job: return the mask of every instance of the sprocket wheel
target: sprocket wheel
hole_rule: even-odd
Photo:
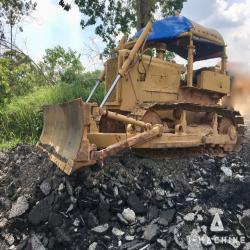
[[[149,123],[153,125],[158,124],[162,124],[162,122],[160,116],[154,111],[148,110],[144,115],[142,118],[142,121],[146,123]]]

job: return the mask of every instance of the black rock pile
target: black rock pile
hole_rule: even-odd
[[[240,154],[220,158],[206,155],[179,159],[144,159],[135,156],[129,151],[106,160],[103,170],[96,166],[84,169],[70,176],[64,174],[39,151],[35,147],[28,145],[20,145],[14,149],[0,154],[0,249],[33,250],[87,249],[91,250],[110,249],[125,249],[129,250],[146,249],[187,249],[191,250],[214,249],[250,249],[249,239],[250,235],[250,165],[249,146],[247,144]]]

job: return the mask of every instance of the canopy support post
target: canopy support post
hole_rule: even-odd
[[[227,56],[226,51],[226,47],[225,45],[224,50],[221,62],[221,73],[224,74],[226,73],[227,63]]]
[[[188,57],[187,74],[187,85],[188,87],[192,87],[193,83],[193,70],[194,56],[194,52],[195,46],[193,44],[193,37],[191,33],[190,35],[190,41],[188,47]]]

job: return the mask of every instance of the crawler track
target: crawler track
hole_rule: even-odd
[[[154,158],[160,158],[164,157],[171,158],[203,154],[222,156],[227,153],[240,151],[245,140],[245,135],[246,127],[244,124],[244,119],[241,115],[239,111],[219,105],[204,105],[192,103],[182,102],[177,103],[156,103],[146,104],[141,107],[145,112],[148,110],[162,111],[163,110],[184,110],[194,112],[198,112],[217,113],[219,119],[226,118],[230,119],[237,130],[237,143],[232,147],[230,151],[225,151],[224,147],[218,146],[205,145],[200,147],[189,148],[167,149],[132,149],[136,154],[140,156]]]

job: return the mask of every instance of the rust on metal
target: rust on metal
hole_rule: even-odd
[[[50,159],[63,171],[68,174],[70,174],[76,170],[79,166],[90,165],[94,163],[89,157],[90,150],[93,150],[92,146],[87,138],[88,131],[90,123],[90,119],[91,105],[83,102],[80,98],[72,101],[57,105],[49,106],[45,106],[43,110],[44,124],[42,133],[37,145],[48,153]]]

